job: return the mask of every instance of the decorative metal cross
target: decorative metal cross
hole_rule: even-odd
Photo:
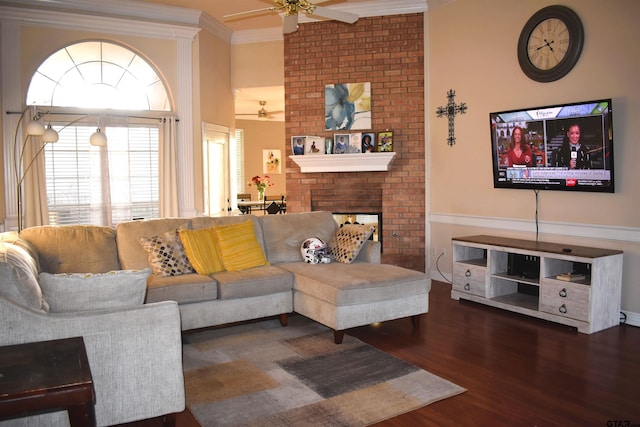
[[[466,103],[461,103],[456,105],[454,101],[455,95],[455,91],[452,89],[450,89],[447,94],[448,102],[446,107],[438,107],[436,113],[439,118],[446,115],[448,118],[448,127],[449,135],[447,139],[448,145],[451,146],[455,144],[456,139],[454,135],[454,118],[457,113],[465,114],[467,109]]]

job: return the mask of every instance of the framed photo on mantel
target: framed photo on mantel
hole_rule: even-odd
[[[292,136],[291,138],[292,150],[293,154],[296,155],[304,155],[305,153],[305,144],[306,136]]]
[[[386,131],[379,132],[378,135],[377,151],[382,152],[393,152],[393,131],[385,130]]]

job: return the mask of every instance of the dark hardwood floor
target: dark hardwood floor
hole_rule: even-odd
[[[433,282],[430,297],[429,313],[423,317],[419,331],[414,331],[408,318],[352,329],[347,333],[398,357],[466,388],[467,392],[383,422],[376,426],[597,426],[607,427],[640,426],[640,328],[623,325],[590,335],[580,334],[574,329],[548,322],[468,302],[451,300],[450,284]],[[198,423],[188,411],[178,415],[177,427],[198,427]],[[153,421],[133,425],[154,427]]]

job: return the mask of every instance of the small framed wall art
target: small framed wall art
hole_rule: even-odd
[[[263,149],[263,174],[281,174],[281,150],[277,149]]]

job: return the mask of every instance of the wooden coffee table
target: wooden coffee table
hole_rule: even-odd
[[[94,406],[95,398],[92,378],[84,344],[82,337],[72,338],[0,347],[0,420],[33,414],[67,409],[71,426],[96,426]]]

